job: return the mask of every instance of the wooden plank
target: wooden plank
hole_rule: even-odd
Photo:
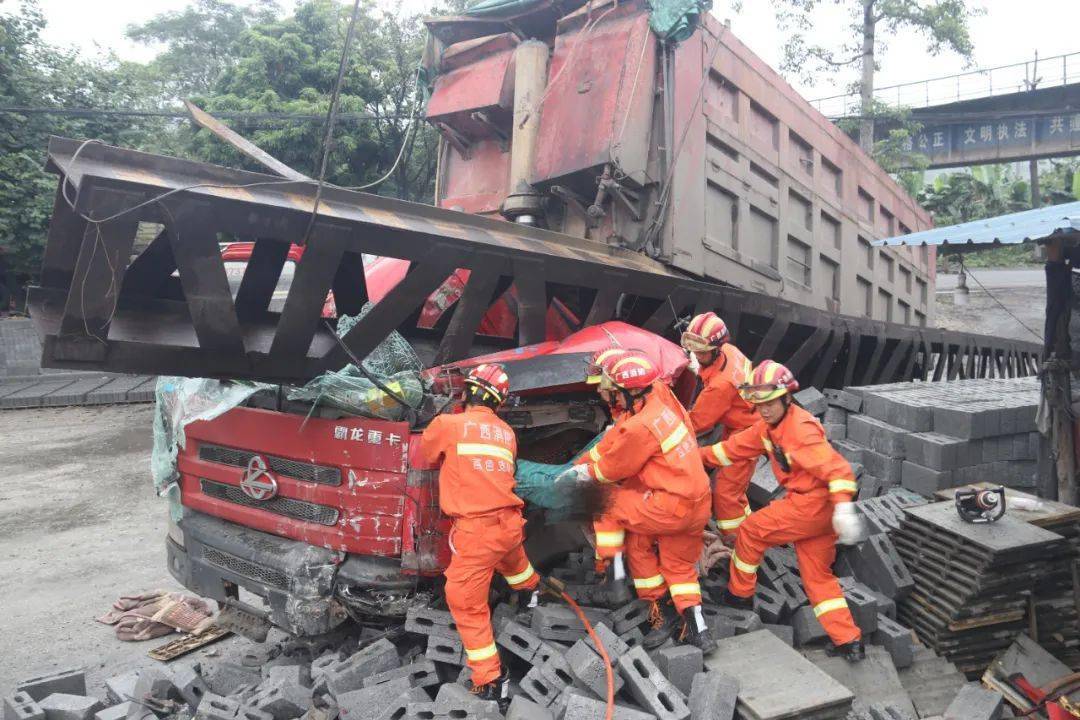
[[[265,312],[271,301],[289,253],[290,243],[286,241],[268,238],[259,238],[255,242],[235,300],[237,315],[242,320],[249,320]]]
[[[270,348],[270,360],[275,363],[284,362],[288,359],[299,361],[306,357],[313,338],[321,320],[321,313],[344,253],[344,234],[331,228],[316,224],[296,271]]]
[[[491,305],[499,282],[500,276],[496,269],[498,265],[498,258],[491,258],[490,260],[478,259],[477,264],[471,268],[468,281],[461,296],[455,305],[451,318],[432,363],[435,367],[467,357],[477,330],[485,314]]]

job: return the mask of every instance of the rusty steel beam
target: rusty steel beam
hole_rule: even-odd
[[[409,260],[409,273],[359,321],[343,339],[350,352],[363,357],[394,329],[411,339],[428,362],[447,362],[493,349],[492,341],[475,335],[485,311],[511,284],[517,290],[518,336],[501,344],[527,344],[544,339],[546,313],[554,296],[573,308],[586,325],[618,318],[676,339],[676,322],[693,312],[712,308],[724,315],[738,342],[758,361],[767,356],[797,364],[807,384],[826,386],[918,378],[969,377],[974,373],[1029,374],[1037,367],[1038,345],[840,316],[773,297],[697,280],[636,252],[499,220],[334,188],[324,188],[319,213],[308,236],[315,193],[314,184],[54,137],[50,142],[48,168],[59,175],[68,195],[58,193],[39,286],[31,290],[29,308],[44,342],[42,366],[122,372],[241,378],[298,384],[349,361],[320,312],[331,289],[341,311],[355,313],[369,299],[361,264],[363,254]],[[457,268],[471,271],[463,293],[433,330],[416,325],[425,301]],[[256,241],[235,300],[230,294],[218,243],[223,236]],[[269,303],[289,245],[309,237],[281,312],[270,311]],[[163,224],[165,230],[132,262],[128,262],[135,232],[140,222]],[[976,364],[974,354],[986,352],[988,361]]]

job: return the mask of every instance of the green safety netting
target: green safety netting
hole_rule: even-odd
[[[668,43],[678,43],[690,37],[698,25],[701,15],[708,11],[712,4],[711,0],[650,0],[650,27],[657,36]]]

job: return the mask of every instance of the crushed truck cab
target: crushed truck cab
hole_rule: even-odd
[[[189,590],[221,602],[240,598],[240,588],[262,599],[268,621],[298,636],[328,633],[349,618],[401,616],[415,595],[426,591],[449,562],[448,519],[439,512],[437,468],[424,463],[419,454],[422,425],[355,416],[282,399],[282,393],[267,388],[213,419],[194,421],[183,428],[186,440],[176,459],[182,514],[167,542],[170,573]],[[504,363],[515,396],[499,414],[519,433],[519,458],[564,463],[608,422],[608,416],[584,381],[585,360],[597,350],[614,345],[641,348],[657,359],[667,380],[687,389],[686,357],[676,345],[652,333],[617,321],[584,329],[560,341],[552,340],[427,370],[424,374],[434,393],[446,397],[459,392],[463,369],[489,360]],[[532,538],[554,529],[545,523],[542,511],[532,508],[529,531]],[[563,539],[562,549],[584,542],[580,532]],[[544,541],[544,552],[557,552],[560,546]]]

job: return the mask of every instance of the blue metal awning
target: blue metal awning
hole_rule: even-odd
[[[999,244],[1016,244],[1044,239],[1056,234],[1080,234],[1080,201],[1041,208],[909,234],[875,241],[874,245],[914,245],[949,246],[962,251],[967,246],[972,247]]]

